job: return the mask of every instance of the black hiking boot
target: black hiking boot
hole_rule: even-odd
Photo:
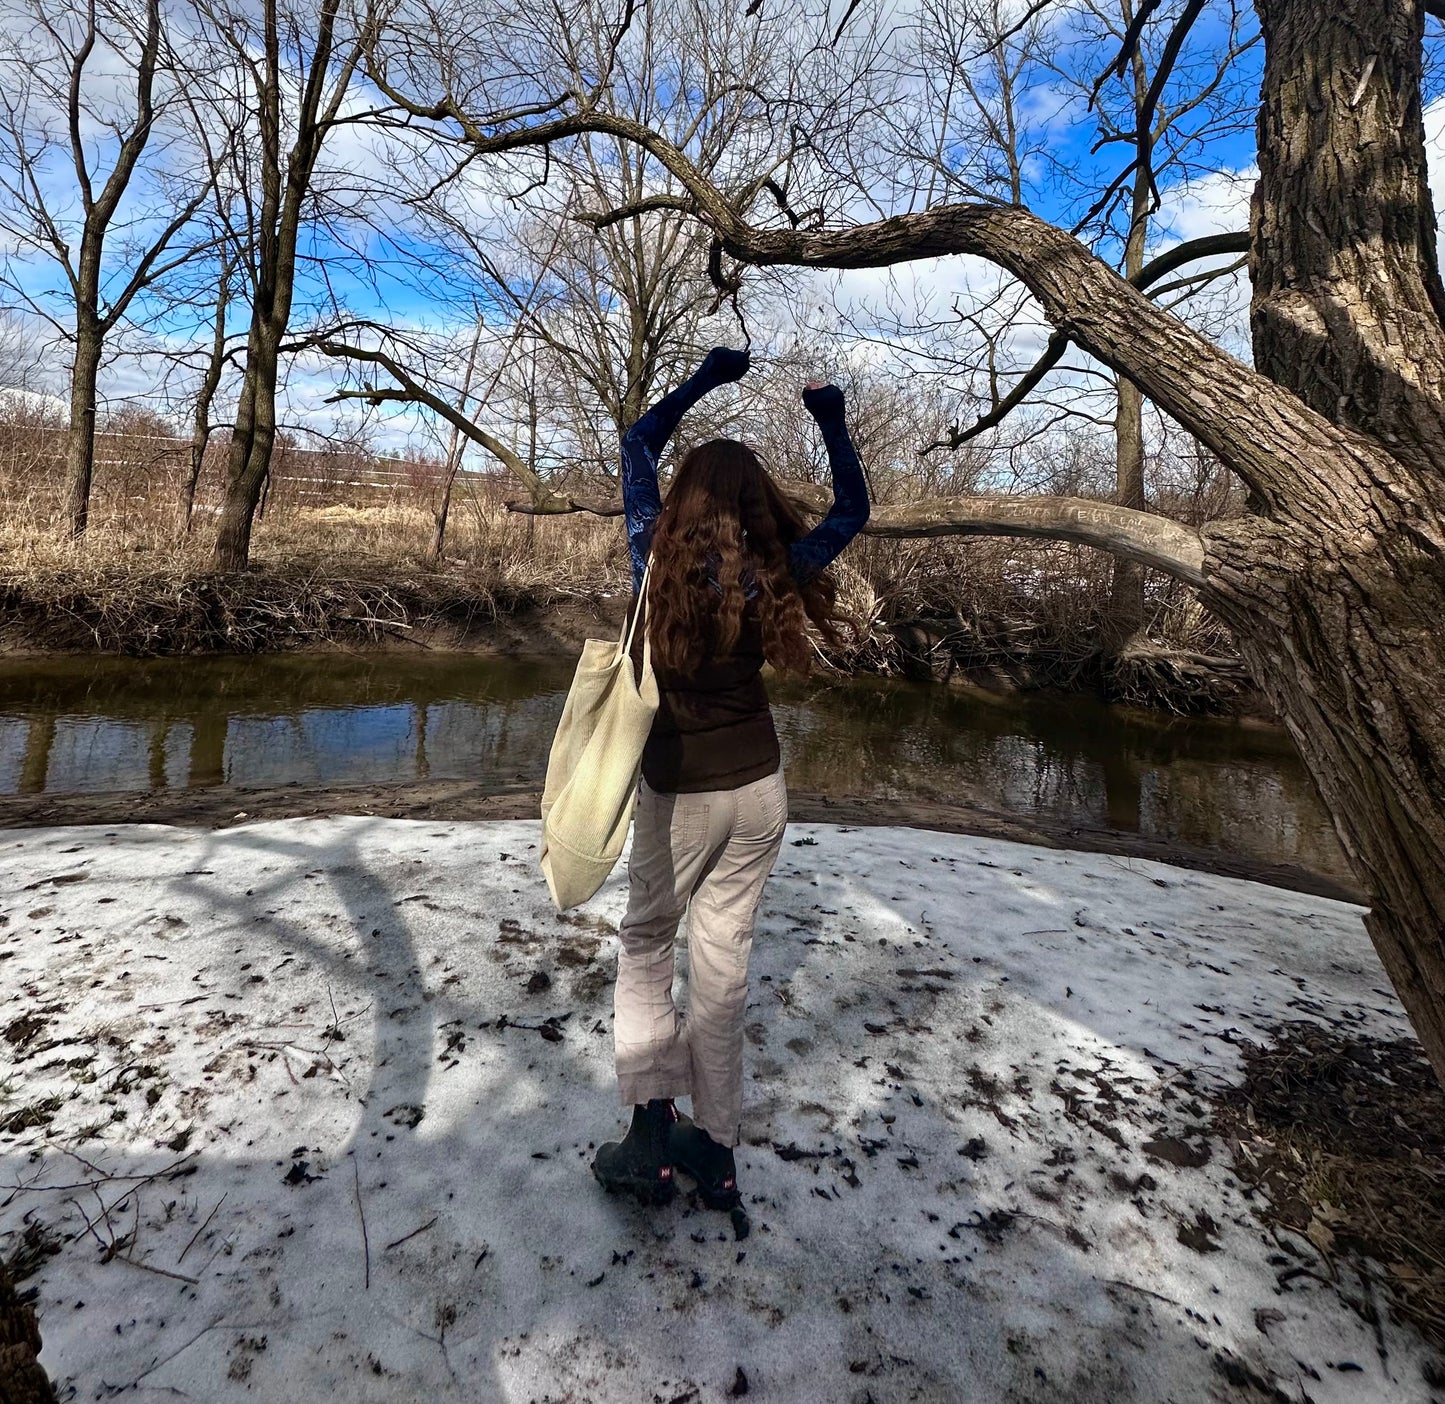
[[[669,1134],[679,1114],[670,1099],[656,1099],[635,1107],[630,1129],[623,1141],[606,1143],[599,1148],[592,1165],[593,1174],[606,1190],[631,1193],[644,1205],[664,1205],[674,1196],[673,1164],[669,1146]]]
[[[738,1210],[741,1204],[741,1197],[737,1188],[734,1149],[717,1143],[705,1130],[695,1125],[685,1114],[677,1113],[677,1119],[671,1128],[670,1159],[675,1166],[696,1181],[699,1196],[707,1208],[723,1211]]]

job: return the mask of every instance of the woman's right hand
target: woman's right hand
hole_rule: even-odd
[[[844,407],[844,396],[842,390],[836,385],[811,379],[805,386],[802,393],[803,404],[815,418],[825,415],[842,414]]]

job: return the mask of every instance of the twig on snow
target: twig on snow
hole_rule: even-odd
[[[386,1245],[384,1251],[388,1251],[406,1242],[433,1227],[438,1221],[438,1216],[434,1216],[431,1220],[404,1236]]]
[[[195,1150],[157,1171],[142,1175],[104,1174],[101,1179],[62,1184],[15,1184],[3,1187],[12,1192],[45,1192],[92,1189],[96,1184],[131,1182],[141,1185],[153,1180],[170,1175],[199,1155],[201,1151]],[[122,1203],[130,1191],[116,1203]]]
[[[226,1191],[221,1197],[217,1204],[183,1249],[177,1260],[178,1266],[190,1249],[212,1221],[230,1192]]]
[[[369,1291],[370,1269],[369,1242],[359,1181],[359,1172],[353,1151],[352,1158],[356,1200],[363,1242],[364,1256],[364,1286]]]
[[[157,1360],[128,1383],[116,1385],[102,1380],[103,1387],[111,1393],[120,1393],[137,1387],[142,1380],[172,1361],[209,1333],[219,1328],[223,1328],[223,1320],[219,1319],[204,1327],[169,1355]],[[235,1327],[224,1327],[224,1329],[249,1329],[242,1325]]]
[[[137,1268],[192,1285],[199,1285],[199,1279],[157,1267],[124,1254],[116,1254],[114,1260],[126,1263]]]
[[[100,1236],[93,1223],[86,1214],[78,1200],[69,1197],[66,1202],[74,1206],[84,1221],[87,1229],[96,1240],[98,1244],[103,1251],[107,1248],[107,1244]]]
[[[1118,1287],[1150,1297],[1175,1307],[1179,1307],[1183,1304],[1171,1298],[1129,1282],[1117,1279],[1094,1279],[1104,1285]]]

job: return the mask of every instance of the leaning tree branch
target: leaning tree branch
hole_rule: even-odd
[[[986,497],[947,498],[875,509],[865,529],[880,537],[913,538],[952,535],[999,535],[1069,541],[1096,547],[1164,572],[1194,587],[1204,585],[1204,542],[1198,531],[1156,514],[1085,499],[1046,496]]]
[[[1078,346],[1129,380],[1242,478],[1268,511],[1332,519],[1340,505],[1330,477],[1314,469],[1322,454],[1347,453],[1377,473],[1382,465],[1382,450],[1365,436],[1335,425],[1270,380],[1241,364],[1177,317],[1159,307],[1067,233],[1019,206],[953,205],[837,231],[813,232],[754,228],[735,215],[719,231],[724,250],[743,263],[835,268],[879,267],[929,257],[974,253],[1012,273],[1032,294],[1048,320]],[[1269,423],[1272,442],[1267,445],[1256,429],[1261,422]]]
[[[996,401],[992,408],[965,429],[956,424],[948,431],[948,437],[926,446],[919,452],[922,457],[939,449],[956,450],[969,441],[1001,423],[1029,397],[1047,375],[1061,360],[1071,341],[1066,333],[1056,331],[1051,337],[1044,352],[1035,363],[1015,384],[1006,396]]]
[[[685,213],[695,213],[694,208],[690,201],[676,196],[656,195],[628,204],[619,206],[604,212],[579,211],[572,214],[570,218],[599,232],[616,224],[652,212],[665,211]]]
[[[946,437],[920,450],[920,457],[941,449],[954,451],[970,440],[1001,423],[1031,395],[1045,377],[1060,361],[1071,340],[1065,333],[1055,332],[1039,359],[1019,380],[1007,396],[997,401],[991,410],[965,429],[955,424]],[[1137,289],[1146,290],[1160,278],[1189,262],[1226,253],[1248,251],[1249,237],[1247,230],[1203,237],[1179,245],[1147,263],[1130,281]],[[1170,284],[1154,292],[1167,291],[1182,284]]]
[[[1186,300],[1202,288],[1222,277],[1227,277],[1244,270],[1248,262],[1247,257],[1242,257],[1229,264],[1196,272],[1160,285],[1151,291],[1151,297],[1159,301],[1174,292],[1182,295],[1163,305],[1172,308]]]
[[[1340,511],[1336,477],[1315,467],[1340,453],[1360,461],[1365,477],[1394,477],[1398,469],[1378,445],[1363,434],[1333,424],[1294,394],[1237,361],[1177,317],[1156,305],[1071,235],[1023,207],[1009,205],[953,204],[828,232],[755,227],[683,150],[643,122],[588,106],[547,121],[488,129],[471,120],[451,94],[424,108],[397,92],[381,72],[371,76],[390,100],[420,116],[451,120],[482,153],[501,153],[598,132],[635,143],[667,170],[693,199],[697,217],[712,229],[726,254],[744,264],[844,269],[885,266],[927,258],[971,253],[1004,269],[1026,286],[1056,330],[1135,385],[1243,479],[1265,511],[1331,521]],[[1269,436],[1256,432],[1261,421],[1269,424]]]
[[[1095,500],[1056,496],[958,496],[913,503],[874,507],[863,532],[883,538],[922,538],[963,535],[999,535],[1074,542],[1095,547],[1155,568],[1197,588],[1204,583],[1204,544],[1199,532],[1166,517]],[[619,499],[589,502],[554,496],[545,502],[507,501],[507,510],[528,515],[554,515],[577,511],[616,517],[624,511]],[[832,501],[827,489],[786,481],[778,485],[791,502],[807,513],[821,517]]]
[[[1247,254],[1250,248],[1250,236],[1247,230],[1205,236],[1181,243],[1147,262],[1131,282],[1141,290],[1149,288],[1160,279],[1188,263],[1202,259],[1230,254]],[[1445,7],[1445,0],[1439,2]]]
[[[538,510],[579,510],[570,506],[545,507],[555,497],[528,463],[508,445],[483,429],[445,400],[421,384],[396,358],[381,350],[373,350],[331,338],[321,338],[314,343],[317,349],[330,356],[381,366],[396,382],[400,390],[380,389],[342,392],[332,399],[360,399],[373,404],[395,401],[419,403],[441,417],[499,461],[524,487]]]

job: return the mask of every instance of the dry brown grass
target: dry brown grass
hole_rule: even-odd
[[[429,570],[478,572],[494,585],[520,590],[546,588],[588,590],[612,588],[625,578],[625,547],[617,522],[584,516],[534,518],[506,511],[499,501],[463,502],[454,507],[441,562],[430,561],[434,519],[429,511],[403,503],[341,504],[268,511],[258,520],[253,538],[252,562],[260,569],[344,566],[348,573]],[[0,523],[0,562],[12,572],[130,567],[146,571],[201,572],[209,569],[213,514],[200,513],[189,536],[178,535],[173,515],[156,509],[117,511],[99,503],[82,543],[68,541],[58,512],[33,499],[7,502]]]
[[[225,445],[210,450],[190,533],[178,533],[177,507],[186,446],[148,424],[103,441],[88,532],[79,546],[67,540],[59,490],[62,439],[53,428],[0,425],[0,581],[5,585],[11,644],[140,652],[293,647],[330,638],[400,636],[405,625],[627,589],[626,541],[619,520],[584,516],[531,517],[504,508],[515,489],[504,479],[472,476],[457,480],[442,560],[431,559],[440,479],[435,463],[376,460],[356,451],[284,452],[255,527],[251,572],[229,583],[215,578],[209,560]],[[831,662],[845,668],[930,678],[986,670],[1019,686],[1109,688],[1100,663],[1101,613],[1109,595],[1110,561],[1100,553],[1065,544],[981,538],[905,541],[864,538],[838,566],[841,606],[855,627],[852,640]],[[1186,710],[1213,710],[1218,699],[1185,656],[1233,651],[1187,591],[1156,578],[1151,592],[1151,632],[1185,661],[1136,670],[1136,699]]]
[[[536,519],[506,511],[500,485],[485,481],[458,485],[441,561],[433,561],[434,518],[431,509],[391,492],[356,493],[357,501],[321,501],[278,488],[255,524],[251,569],[240,575],[217,575],[210,562],[215,493],[203,494],[189,534],[177,530],[178,471],[173,464],[152,470],[98,474],[88,532],[78,544],[66,534],[54,471],[42,477],[13,470],[0,474],[0,593],[5,641],[10,647],[120,652],[134,655],[265,651],[341,642],[412,638],[436,625],[460,636],[502,613],[623,588],[626,577],[625,546],[617,523],[582,517]]]

